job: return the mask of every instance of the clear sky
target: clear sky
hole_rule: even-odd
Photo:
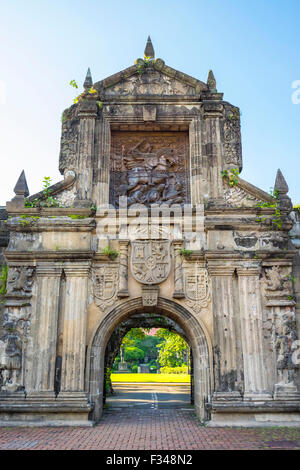
[[[293,104],[292,94],[300,95],[291,85],[297,81],[300,90],[300,53],[299,40],[300,0],[104,0],[0,0],[0,152],[1,160],[0,183],[0,206],[13,197],[13,189],[20,173],[24,168],[31,194],[40,190],[44,176],[51,176],[53,183],[63,179],[58,171],[59,147],[62,111],[72,103],[77,91],[68,85],[73,78],[81,85],[87,70],[90,66],[94,83],[133,64],[136,58],[142,57],[147,37],[151,35],[156,55],[173,67],[204,81],[210,68],[214,70],[218,91],[224,92],[224,99],[239,107],[242,113],[243,178],[267,191],[273,186],[277,169],[281,169],[288,183],[293,203],[300,203],[300,104]]]

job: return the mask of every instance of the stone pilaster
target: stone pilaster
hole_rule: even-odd
[[[182,261],[182,257],[180,253],[180,252],[183,247],[183,240],[174,240],[173,242],[174,254],[174,289],[173,298],[181,298],[185,297],[183,286],[183,280]]]
[[[129,295],[128,288],[128,247],[129,241],[127,240],[120,240],[119,243],[119,282],[118,297],[122,297],[121,298],[130,296]]]
[[[80,105],[78,116],[80,120],[79,133],[79,153],[77,175],[77,199],[80,201],[90,201],[92,197],[93,179],[94,142],[95,140],[95,122],[97,115],[97,104],[94,102],[82,102]]]
[[[49,263],[41,263],[36,267],[37,283],[37,299],[36,303],[34,324],[32,334],[32,357],[31,380],[29,385],[28,396],[35,396],[40,394],[44,396],[48,395],[50,398],[55,396],[54,389],[55,365],[57,342],[58,315],[59,305],[60,281],[62,270],[61,266]]]
[[[215,383],[213,400],[217,400],[228,401],[241,399],[242,375],[242,370],[241,351],[239,338],[240,332],[239,318],[237,316],[237,305],[236,286],[234,280],[235,266],[209,266],[209,273],[211,277],[212,288],[213,320],[213,342],[214,364],[214,379]]]
[[[101,119],[97,120],[95,128],[95,151],[97,166],[94,171],[93,194],[92,198],[98,207],[109,203],[109,192],[110,174],[109,170],[110,164],[110,155],[111,139],[110,124],[108,120],[102,115]]]
[[[63,333],[62,364],[62,375],[61,391],[58,398],[61,398],[65,392],[84,392],[84,386],[85,351],[86,345],[86,320],[87,308],[88,286],[88,277],[90,269],[90,264],[86,262],[84,263],[69,263],[64,265],[64,270],[66,277],[66,281],[65,304],[63,310],[63,316],[64,320]]]
[[[242,344],[244,367],[244,400],[267,400],[272,398],[271,394],[268,390],[267,375],[266,371],[267,365],[264,360],[263,327],[263,313],[260,290],[260,278],[261,268],[258,266],[241,267],[237,268],[238,276],[240,307]]]

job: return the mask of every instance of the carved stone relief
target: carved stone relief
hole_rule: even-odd
[[[154,70],[150,70],[140,75],[136,74],[106,89],[105,94],[109,96],[112,95],[139,95],[143,94],[150,95],[195,95],[195,88]]]
[[[283,266],[277,265],[269,267],[265,267],[263,272],[264,286],[265,295],[268,300],[283,299],[287,299],[291,296],[292,292],[291,270],[290,267]]]
[[[242,165],[241,146],[240,118],[238,109],[233,107],[227,108],[226,111],[226,115],[224,123],[224,145],[225,163],[229,165],[234,165],[240,169]]]
[[[74,119],[70,119],[69,116],[65,116],[69,118],[63,123],[60,148],[59,169],[62,173],[67,169],[75,169],[77,164],[77,154],[79,126],[79,120]]]
[[[34,268],[30,267],[12,267],[8,269],[7,288],[7,295],[10,296],[14,295],[17,296],[29,296],[31,295],[34,278]]]
[[[137,240],[131,242],[132,249],[131,256],[131,268],[134,278],[139,282],[143,284],[157,284],[162,282],[167,279],[171,268],[170,255],[170,240]]]
[[[112,305],[116,302],[117,293],[118,289],[119,271],[119,267],[117,266],[98,265],[94,267],[92,272],[94,300],[96,305],[104,309]]]
[[[183,276],[184,280],[184,291],[186,299],[185,301],[195,312],[199,313],[202,308],[206,308],[208,306],[210,295],[210,287],[208,273],[206,268],[200,266],[195,262],[193,266],[185,267]]]
[[[112,132],[111,174],[110,189],[110,202],[118,208],[119,196],[126,196],[128,206],[140,203],[148,206],[152,204],[163,203],[170,205],[175,204],[182,204],[189,200],[188,187],[188,138],[186,133],[138,132],[134,134],[129,132]]]
[[[256,198],[248,193],[243,189],[237,186],[233,186],[233,187],[226,186],[224,189],[224,198],[227,204],[235,206],[240,206],[253,207],[257,205],[257,203],[262,202],[262,201]]]

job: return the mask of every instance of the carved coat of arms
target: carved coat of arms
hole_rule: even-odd
[[[109,266],[99,266],[93,269],[93,275],[94,297],[96,305],[101,306],[108,306],[112,302],[113,302],[117,292],[118,278],[118,272],[117,268]]]
[[[167,279],[170,271],[170,240],[136,240],[131,243],[132,248],[131,259],[131,268],[134,278],[139,282],[143,284],[157,284],[162,282]]]
[[[210,293],[209,284],[207,269],[196,266],[194,268],[186,269],[184,275],[184,287],[186,298],[187,303],[193,308],[197,311],[199,311],[203,308],[207,307]]]

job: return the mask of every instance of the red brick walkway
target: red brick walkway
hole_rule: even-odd
[[[177,409],[140,410],[128,409],[106,409],[100,423],[96,427],[86,428],[71,428],[67,427],[61,428],[44,427],[34,428],[0,428],[0,450],[15,449],[21,450],[28,449],[66,449],[133,450],[165,450],[232,449],[300,449],[300,428],[209,428],[201,426],[193,411]]]

